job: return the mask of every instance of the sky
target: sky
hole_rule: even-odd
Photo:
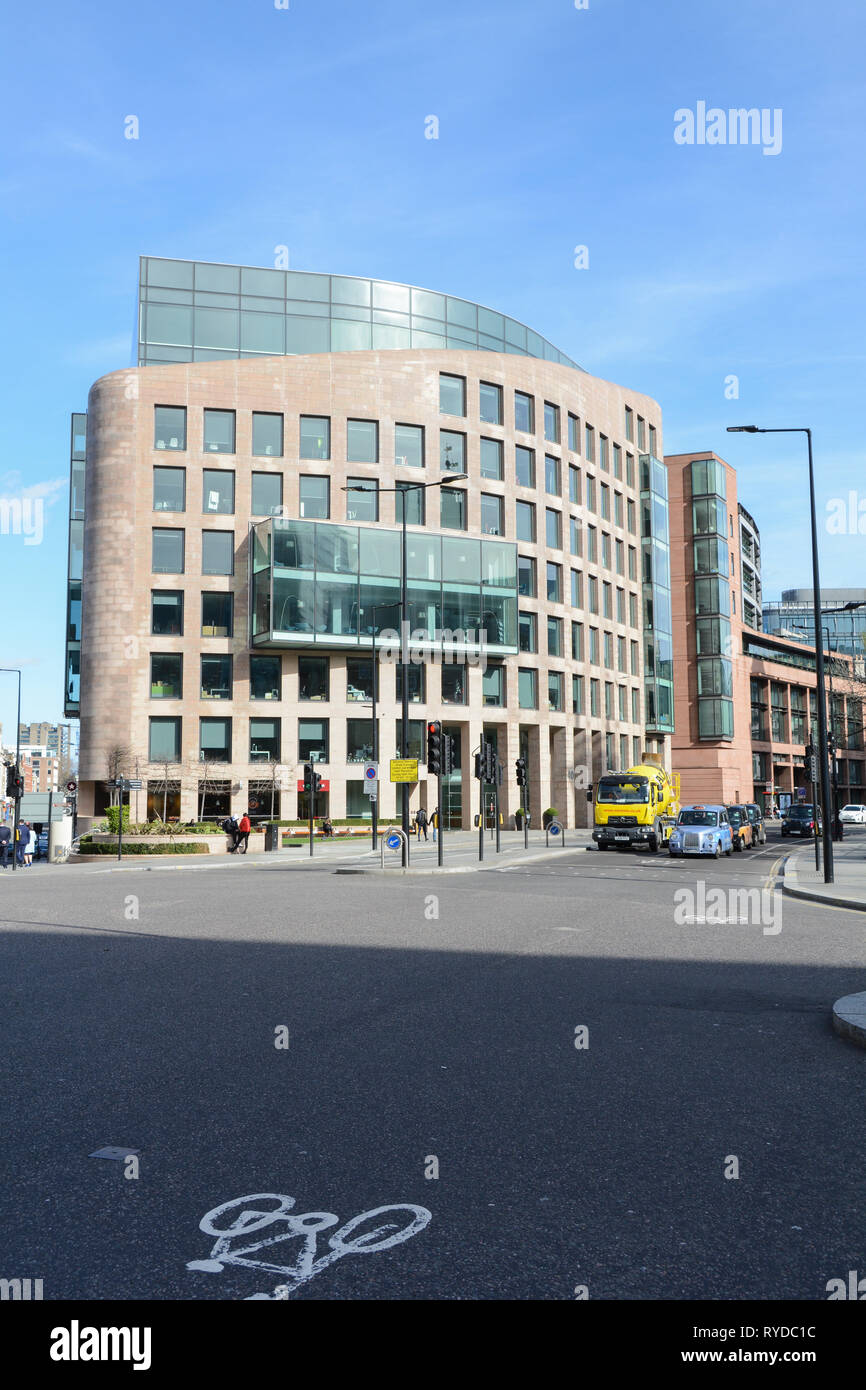
[[[812,428],[823,586],[866,586],[866,514],[863,242],[866,12],[860,0],[663,0],[436,0],[211,0],[61,3],[46,0],[7,17],[2,112],[5,151],[0,166],[4,419],[0,498],[29,502],[19,534],[8,506],[0,523],[0,667],[22,668],[24,719],[62,718],[70,412],[84,409],[92,381],[132,362],[139,254],[273,266],[276,246],[288,246],[291,268],[405,281],[482,302],[527,323],[592,373],[654,397],[662,409],[666,453],[713,449],[738,469],[739,496],[761,528],[764,598],[812,584],[805,437],[726,435],[727,424]],[[734,107],[768,112],[763,143],[720,142],[721,123],[710,115],[710,139],[697,113]],[[16,678],[0,674],[0,713],[6,742],[14,738]],[[694,112],[693,144],[674,139],[689,133],[682,112]]]

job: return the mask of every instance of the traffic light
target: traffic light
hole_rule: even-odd
[[[515,764],[517,785],[520,787],[526,786],[526,759],[521,757],[517,759]]]
[[[321,774],[317,773],[311,764],[304,764],[304,791],[313,795],[321,791],[322,782],[322,778]]]
[[[454,738],[446,734],[444,734],[442,744],[442,775],[445,776],[452,774],[453,769]]]
[[[322,775],[311,769],[312,777],[312,791],[314,795],[320,793],[322,788]]]
[[[494,785],[496,781],[497,763],[496,751],[493,744],[489,743],[484,745],[485,761],[485,780],[489,785]]]
[[[23,795],[24,789],[23,777],[19,771],[16,765],[10,763],[7,767],[6,790],[6,796],[11,798],[18,799]]]
[[[474,775],[476,779],[483,780],[484,776],[484,762],[481,750],[480,751],[474,755]]]
[[[443,749],[441,725],[441,721],[432,721],[427,724],[427,765],[429,773],[438,777],[442,775],[443,767]]]

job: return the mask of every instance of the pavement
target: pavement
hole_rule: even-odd
[[[833,861],[834,883],[824,883],[823,868],[815,869],[814,844],[809,843],[789,856],[785,863],[783,886],[786,895],[821,904],[826,907],[866,912],[866,830],[860,827],[845,826],[845,840],[833,844]],[[866,1048],[866,990],[843,996],[834,1003],[832,1013],[835,1032]]]

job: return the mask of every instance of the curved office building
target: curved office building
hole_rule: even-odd
[[[86,510],[72,522],[83,529],[80,814],[101,814],[111,749],[127,748],[150,813],[209,818],[245,808],[291,820],[307,813],[302,764],[314,759],[325,781],[318,814],[370,818],[362,771],[373,751],[372,694],[374,655],[378,664],[379,816],[394,817],[398,798],[386,769],[399,750],[403,667],[397,659],[405,505],[410,753],[422,760],[410,807],[437,805],[440,789],[424,768],[424,722],[438,718],[455,740],[455,767],[442,786],[442,805],[451,826],[471,826],[479,807],[472,755],[483,739],[494,743],[505,768],[500,805],[506,824],[527,799],[536,821],[551,806],[569,826],[587,824],[586,783],[607,768],[629,766],[648,750],[666,754],[671,726],[667,509],[659,408],[653,400],[587,374],[521,324],[464,301],[383,282],[146,259],[142,287],[142,366],[104,376],[91,390],[86,426]],[[529,764],[527,797],[515,785],[514,762],[522,754]]]

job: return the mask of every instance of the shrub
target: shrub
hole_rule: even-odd
[[[107,817],[107,828],[109,832],[117,834],[119,825],[120,808],[117,806],[112,806],[107,809],[106,815]],[[122,809],[123,813],[122,826],[124,833],[128,833],[130,829],[130,817],[128,805],[124,805]]]
[[[209,845],[195,844],[174,842],[170,844],[152,844],[130,843],[123,846],[123,855],[145,855],[149,856],[162,855],[200,855],[209,853]],[[117,855],[116,845],[90,842],[83,837],[79,844],[79,853],[98,855]]]

